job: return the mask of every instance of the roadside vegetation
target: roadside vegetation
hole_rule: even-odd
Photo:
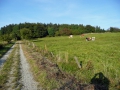
[[[11,48],[9,47],[13,47],[11,46],[15,43],[13,42],[9,43],[1,41],[0,42],[0,58]]]
[[[68,38],[67,36],[55,37],[47,38],[49,37],[44,38],[36,39],[38,40],[33,40],[33,43],[28,43],[29,47],[31,45],[33,49],[39,52],[44,56],[51,60],[52,62],[56,63],[59,67],[61,71],[68,73],[76,78],[82,82],[80,83],[88,83],[95,84],[99,84],[99,81],[96,81],[96,79],[100,79],[102,81],[101,84],[106,84],[106,88],[107,87],[111,90],[112,90],[115,88],[119,88],[120,78],[119,74],[120,74],[119,70],[120,64],[119,66],[120,57],[119,59],[120,47],[119,48],[120,41],[120,37],[119,39],[120,33],[103,33],[99,34],[95,33],[97,34],[85,34],[85,36],[81,37],[77,35],[78,36],[73,36],[73,38]],[[86,41],[85,38],[87,37],[91,37],[93,36],[97,37],[95,41]],[[79,63],[81,66],[81,68],[78,67],[78,64],[75,59],[77,59]],[[33,62],[35,61],[30,61]],[[103,82],[102,80],[103,78]]]
[[[31,49],[31,46],[28,45],[28,42],[27,44],[25,40],[24,44],[22,44],[22,48],[26,57],[28,62],[29,62],[31,68],[29,69],[32,70],[33,74],[35,78],[35,80],[39,82],[38,88],[41,87],[44,89],[49,90],[51,90],[58,87],[58,82],[56,82],[55,78],[49,78],[48,80],[47,76],[50,74],[46,73],[50,71],[46,71],[46,68],[44,68],[44,65],[46,67],[46,64],[47,64],[47,70],[49,67],[48,62],[46,62],[48,63],[44,62],[44,56],[40,56],[42,55],[37,51],[38,50],[32,47]],[[53,68],[52,70],[54,71],[56,69]],[[47,63],[45,64],[41,64],[43,63]],[[55,74],[52,72],[51,72],[51,73]]]
[[[9,56],[5,63],[3,65],[1,69],[0,70],[0,90],[12,89],[19,90],[21,90],[19,89],[23,86],[22,85],[20,82],[21,75],[20,72],[20,65],[19,54],[18,50],[19,50],[18,46],[16,46]]]

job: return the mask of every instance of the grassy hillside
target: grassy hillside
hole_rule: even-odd
[[[94,82],[96,78],[101,80],[104,79],[102,83],[102,84],[106,84],[105,83],[110,85],[110,87],[114,87],[116,84],[120,83],[120,74],[119,70],[120,66],[120,56],[119,58],[120,52],[120,33],[102,33],[100,34],[84,34],[86,35],[82,37],[78,36],[73,36],[73,38],[69,38],[66,36],[57,37],[53,37],[41,38],[37,40],[34,40],[35,45],[41,49],[45,49],[51,52],[55,58],[54,61],[59,65],[60,69],[70,74],[75,76],[78,79],[82,81],[80,82],[87,83],[96,83]],[[85,37],[91,37],[95,35],[96,39],[95,41],[86,41]],[[79,68],[76,62],[74,57],[77,57],[77,59],[82,67],[83,68]],[[95,82],[98,83],[99,85],[99,82]]]

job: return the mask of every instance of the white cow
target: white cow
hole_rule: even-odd
[[[95,41],[95,37],[92,37],[92,41]]]
[[[69,38],[73,38],[73,35],[70,35]]]

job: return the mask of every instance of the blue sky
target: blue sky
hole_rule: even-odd
[[[112,27],[116,27],[120,28],[120,0],[0,0],[0,27],[2,27],[11,24],[17,24],[26,22],[35,23],[39,22],[42,23],[47,23],[45,24],[52,22],[50,23],[63,24],[81,24],[86,25],[99,26],[102,28],[107,29],[112,26]]]

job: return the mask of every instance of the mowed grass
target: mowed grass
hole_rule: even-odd
[[[99,73],[101,72],[110,82],[110,86],[113,87],[118,83],[120,82],[120,70],[119,72],[120,66],[120,33],[100,33],[96,34],[85,34],[85,36],[81,37],[77,35],[78,36],[73,36],[73,38],[68,38],[68,36],[52,37],[41,38],[33,41],[37,47],[44,49],[46,49],[51,52],[52,52],[54,57],[56,57],[56,59],[54,60],[59,66],[61,70],[66,72],[70,74],[75,76],[78,79],[82,81],[80,82],[86,83],[90,83],[92,78],[96,75],[95,74]],[[96,37],[95,41],[86,41],[85,37],[92,37],[92,36]],[[82,67],[81,69],[79,68],[74,58],[76,56]]]

